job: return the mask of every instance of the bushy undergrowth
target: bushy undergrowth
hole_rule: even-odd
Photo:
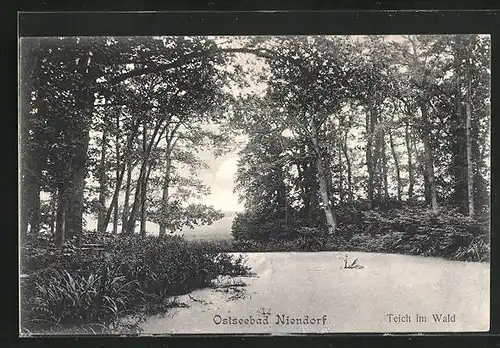
[[[104,242],[103,250],[80,250],[68,244],[59,249],[27,245],[22,249],[22,273],[29,275],[22,278],[21,288],[22,326],[29,332],[38,332],[63,328],[68,325],[73,326],[93,325],[103,330],[116,329],[124,316],[140,313],[147,313],[164,305],[169,306],[168,297],[186,293],[198,288],[210,286],[211,282],[220,275],[246,275],[249,270],[243,259],[219,254],[207,246],[189,242],[178,236],[168,236],[163,238],[148,237],[144,238],[133,237],[109,239]]]
[[[253,240],[262,242],[276,240],[289,240],[297,238],[298,236],[297,226],[293,220],[291,221],[275,216],[271,216],[264,218],[255,212],[245,212],[243,213],[238,213],[233,220],[232,229],[232,235],[237,240]]]
[[[327,236],[323,227],[305,227],[289,226],[281,232],[277,231],[269,234],[267,224],[263,229],[257,225],[250,215],[242,215],[233,223],[232,231],[235,241],[222,246],[220,250],[248,252],[267,251],[350,251],[380,252],[442,257],[461,261],[488,261],[490,253],[489,244],[489,225],[487,216],[482,216],[472,219],[452,209],[443,209],[437,214],[424,207],[398,207],[387,209],[379,209],[369,210],[358,207],[341,207],[337,209],[338,228],[335,236]],[[278,230],[282,227],[282,222],[274,222],[274,228]],[[288,237],[281,239],[272,237],[280,234]]]
[[[233,240],[215,241],[206,241],[200,242],[216,252],[232,252],[236,253],[241,252],[281,252],[292,251],[303,252],[326,251],[334,251],[345,250],[346,243],[343,238],[337,237],[307,237],[303,236],[298,238],[290,240],[278,240],[264,241],[243,240],[237,241]]]

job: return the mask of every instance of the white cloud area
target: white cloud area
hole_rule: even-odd
[[[243,205],[239,203],[237,193],[233,193],[234,187],[234,181],[236,176],[238,156],[234,153],[225,156],[211,164],[210,169],[204,171],[200,173],[199,178],[203,180],[206,185],[210,188],[211,194],[205,197],[202,202],[208,205],[212,205],[217,208],[227,212],[243,211]]]

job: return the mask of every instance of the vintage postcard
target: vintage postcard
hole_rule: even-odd
[[[482,332],[490,330],[490,36],[477,34],[443,35],[401,35],[193,36],[86,36],[20,37],[19,42],[19,137],[20,335],[183,334],[268,334]]]

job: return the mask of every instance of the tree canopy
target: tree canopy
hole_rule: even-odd
[[[21,42],[21,167],[22,235],[38,234],[44,219],[59,244],[71,238],[82,239],[85,212],[98,215],[98,230],[104,234],[111,220],[114,233],[134,234],[138,220],[140,234],[146,234],[146,221],[158,222],[160,235],[200,223],[209,223],[221,217],[221,211],[195,201],[210,191],[195,175],[205,165],[198,152],[209,147],[216,153],[224,152],[237,134],[243,134],[248,141],[240,153],[236,184],[247,211],[259,219],[280,218],[285,224],[322,225],[331,235],[337,232],[339,209],[346,205],[359,205],[371,209],[394,204],[426,204],[437,214],[442,206],[451,206],[472,217],[489,209],[490,40],[483,35],[409,35],[405,36],[187,37],[162,37],[24,38]],[[50,193],[50,209],[42,209],[41,192]],[[259,82],[265,84],[261,92],[240,93]],[[249,73],[248,65],[260,65]]]

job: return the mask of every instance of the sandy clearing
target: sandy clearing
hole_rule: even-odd
[[[257,276],[239,278],[247,284],[243,287],[204,289],[179,297],[178,301],[188,304],[189,308],[174,308],[167,313],[149,317],[141,326],[144,334],[197,333],[254,333],[389,332],[432,332],[489,331],[490,272],[488,263],[457,262],[434,258],[389,254],[351,252],[345,253],[332,252],[302,253],[291,252],[287,253],[244,253]],[[262,319],[262,310],[270,312],[267,323],[227,324],[215,322],[225,319]],[[346,255],[358,259],[363,269],[343,269],[343,262],[339,258]],[[289,318],[318,318],[320,324],[282,324],[288,314]],[[449,315],[454,322],[434,322],[433,314]],[[410,322],[389,322],[388,314],[400,314]],[[416,314],[426,317],[426,322],[416,322]],[[326,315],[326,322],[321,321]]]

